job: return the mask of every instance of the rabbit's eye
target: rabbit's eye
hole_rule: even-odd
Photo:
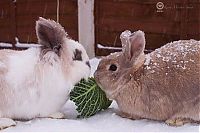
[[[117,66],[115,64],[111,64],[109,68],[110,71],[116,71],[117,70]]]

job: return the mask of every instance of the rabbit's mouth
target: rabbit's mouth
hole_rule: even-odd
[[[106,90],[104,88],[98,80],[96,80],[96,82],[100,88],[104,91]]]
[[[101,84],[99,80],[96,80],[96,82],[98,85],[106,94],[107,96],[108,92],[107,89]]]
[[[103,86],[100,81],[95,78],[95,80],[99,87],[105,92],[106,96],[110,99],[110,95],[108,89],[107,91],[106,87]]]

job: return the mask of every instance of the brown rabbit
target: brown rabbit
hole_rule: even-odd
[[[116,100],[121,113],[125,117],[133,119],[144,119],[144,118],[153,120],[164,121],[170,125],[179,126],[189,122],[193,122],[200,123],[200,47],[200,41],[190,40],[182,40],[169,43],[147,55],[144,54],[145,42],[145,37],[143,32],[139,31],[132,33],[129,31],[125,31],[120,35],[123,51],[121,52],[114,53],[102,59],[95,73],[95,78],[98,83],[106,93],[109,98]]]

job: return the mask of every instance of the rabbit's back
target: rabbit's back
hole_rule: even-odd
[[[197,105],[199,105],[200,91],[200,85],[199,81],[200,75],[200,41],[191,40],[187,41],[184,41],[177,41],[166,45],[156,50],[148,55],[147,56],[144,69],[144,75],[142,78],[143,86],[147,91],[144,93],[148,93],[149,97],[146,100],[149,106],[149,110],[153,115],[151,116],[156,118],[154,119],[165,119],[171,117],[177,113],[177,114],[183,111],[187,112],[191,109],[198,111]],[[160,116],[160,118],[156,117],[154,116]],[[189,115],[186,112],[185,115]],[[192,118],[192,114],[191,115]]]
[[[183,92],[179,89],[184,88],[189,88],[186,90],[190,90],[194,89],[197,91],[199,88],[200,67],[200,41],[189,40],[189,41],[185,40],[187,41],[177,41],[166,45],[158,49],[146,56],[146,61],[144,64],[144,70],[145,76],[143,77],[148,77],[148,79],[154,79],[152,80],[145,81],[145,83],[149,81],[149,82],[153,81],[154,83],[157,78],[157,82],[161,85],[166,87],[173,88],[171,91],[178,89],[179,92]],[[153,88],[158,88],[159,90],[159,87],[155,87]]]
[[[33,69],[35,65],[36,61],[32,61],[35,59],[36,49],[30,49],[28,50],[23,51],[5,50],[0,50],[0,65],[1,63],[0,70],[0,83],[1,81],[0,88],[0,99],[1,97],[0,104],[0,117],[4,117],[15,114],[14,113],[14,108],[22,108],[19,106],[21,106],[27,97],[30,93],[25,89],[21,86],[26,85],[25,80],[29,81],[28,80],[30,75],[34,71]],[[17,102],[14,104],[12,103]],[[29,53],[26,52],[31,52]]]

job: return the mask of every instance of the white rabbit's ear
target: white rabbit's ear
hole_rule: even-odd
[[[65,37],[66,39],[67,34],[66,34],[64,29],[60,24],[55,22],[56,21],[50,20],[45,19],[41,17],[40,17],[38,21],[36,23],[36,32],[39,44],[43,45],[45,48],[46,49],[57,50],[57,48],[59,48],[64,42]]]
[[[133,60],[137,58],[140,54],[144,52],[145,44],[145,37],[144,32],[140,31],[137,31],[131,34],[131,32],[130,31],[126,31],[122,33],[120,37],[121,39],[123,50],[123,52],[128,59]]]

